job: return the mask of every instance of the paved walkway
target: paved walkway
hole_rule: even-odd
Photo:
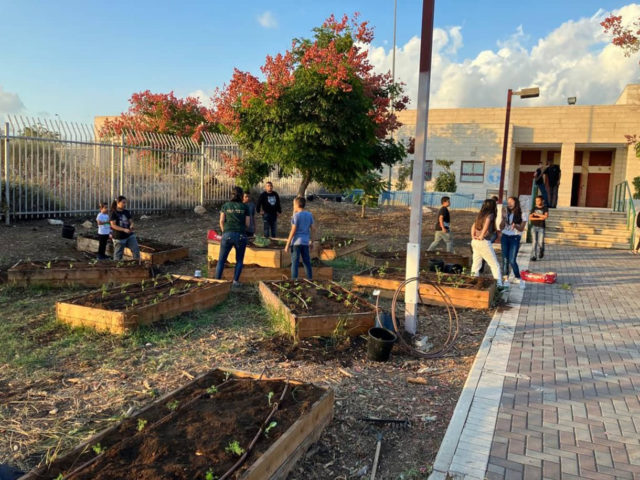
[[[537,271],[557,271],[557,285],[527,284],[525,290],[512,290],[509,305],[494,318],[470,374],[435,463],[432,478],[439,479],[449,474],[454,478],[477,479],[640,479],[640,259],[625,251],[569,248],[550,246],[547,258],[530,266]]]

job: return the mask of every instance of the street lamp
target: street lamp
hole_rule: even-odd
[[[574,97],[568,97],[567,100],[568,104],[571,105],[575,105],[577,101],[577,97],[573,96]]]
[[[508,139],[511,104],[512,95],[520,96],[522,99],[539,97],[539,87],[534,87],[532,88],[525,88],[515,92],[510,89],[508,90],[506,114],[505,125],[504,139],[502,155],[500,178],[499,194],[498,195],[500,205],[503,201],[505,169],[506,167],[506,160]]]

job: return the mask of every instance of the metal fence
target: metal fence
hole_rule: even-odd
[[[476,200],[473,194],[464,194],[452,192],[424,192],[423,206],[433,207],[437,207],[441,206],[441,198],[444,196],[450,196],[450,208],[455,209],[478,209],[484,200]],[[407,191],[393,191],[382,193],[379,199],[380,204],[385,204],[407,206],[411,206],[411,192]]]
[[[72,216],[95,212],[99,202],[108,202],[118,195],[128,196],[130,208],[140,213],[163,211],[169,209],[187,209],[228,199],[235,180],[224,173],[222,154],[241,154],[240,148],[230,136],[206,133],[202,144],[189,138],[131,131],[118,135],[114,134],[100,135],[87,125],[53,120],[10,116],[0,135],[1,194],[0,199],[1,212],[6,224],[12,219],[60,216]],[[277,170],[267,179],[273,181],[280,195],[295,195],[301,177],[280,177]]]

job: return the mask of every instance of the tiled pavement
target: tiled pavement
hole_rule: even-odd
[[[553,246],[544,261],[530,265],[537,271],[557,271],[557,285],[527,284],[519,306],[507,362],[503,371],[497,370],[500,380],[489,378],[490,369],[485,365],[480,366],[479,381],[471,386],[472,400],[461,415],[456,408],[460,432],[453,442],[448,431],[436,461],[434,478],[444,478],[443,471],[458,478],[519,479],[640,479],[640,259],[623,250],[581,249]],[[491,404],[499,398],[499,407]],[[486,363],[493,357],[489,352]]]

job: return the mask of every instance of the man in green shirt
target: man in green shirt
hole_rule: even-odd
[[[220,226],[222,233],[218,263],[216,267],[216,278],[221,280],[225,263],[232,248],[235,248],[236,262],[234,274],[233,284],[238,285],[243,266],[243,262],[247,241],[246,230],[249,226],[250,221],[249,210],[247,206],[243,202],[243,190],[239,187],[234,187],[232,191],[233,195],[230,201],[225,203],[221,208],[220,219]]]

